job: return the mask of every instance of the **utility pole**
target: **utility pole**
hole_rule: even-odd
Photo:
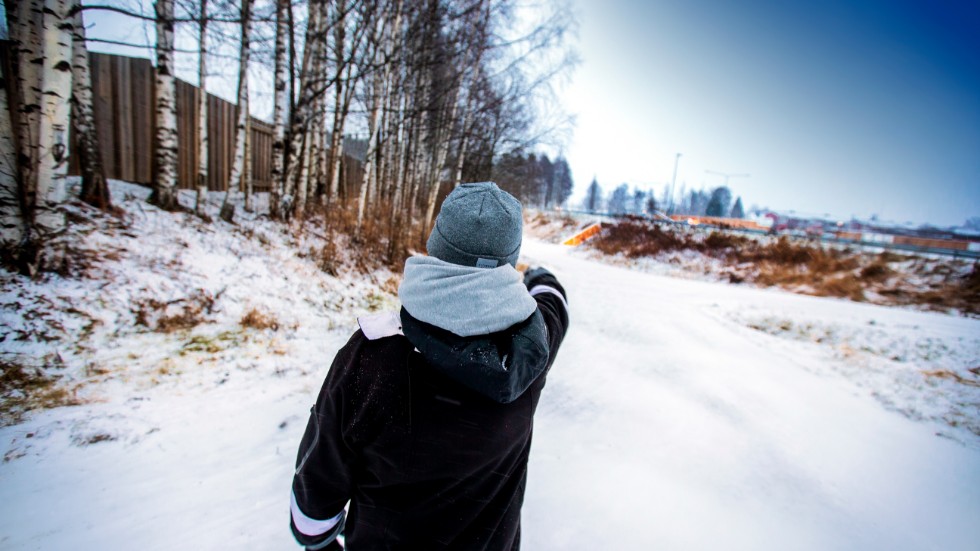
[[[710,170],[706,170],[705,173],[712,174],[721,176],[725,177],[724,186],[728,188],[729,178],[745,178],[750,177],[750,174],[742,173],[728,173],[717,171]]]
[[[673,213],[674,203],[674,196],[677,171],[678,167],[679,159],[682,155],[682,153],[676,153],[675,157],[675,161],[672,180],[669,190],[668,203],[668,207],[667,212],[668,216]]]

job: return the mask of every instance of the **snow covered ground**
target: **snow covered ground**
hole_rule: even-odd
[[[980,320],[667,277],[603,264],[569,249],[527,238],[521,261],[551,267],[569,290],[572,325],[539,405],[523,519],[524,549],[541,549],[975,549],[980,532]],[[28,283],[13,274],[0,274],[0,359],[56,375],[74,405],[30,412],[0,431],[0,549],[296,549],[288,530],[288,496],[294,456],[310,406],[334,353],[356,327],[356,315],[397,306],[390,272],[367,276],[341,270],[336,278],[317,268],[323,240],[252,217],[235,226],[198,224],[191,216],[162,213],[142,203],[142,189],[115,183],[114,197],[126,210],[126,222],[81,235],[77,246],[100,258],[84,266],[91,278]]]

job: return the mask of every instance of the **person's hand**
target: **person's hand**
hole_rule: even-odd
[[[528,289],[532,288],[537,281],[545,277],[556,278],[548,269],[541,267],[529,267],[524,273],[524,284]]]

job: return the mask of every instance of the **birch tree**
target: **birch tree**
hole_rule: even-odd
[[[206,204],[208,188],[208,165],[209,159],[208,148],[209,144],[208,125],[208,97],[206,84],[207,80],[207,50],[208,0],[200,0],[200,14],[198,42],[199,46],[198,75],[199,85],[198,108],[198,156],[199,160],[196,181],[196,191],[195,212],[198,216],[206,216]]]
[[[224,201],[220,213],[222,219],[231,222],[234,215],[234,199],[238,197],[242,186],[242,178],[246,171],[246,145],[248,126],[249,109],[248,100],[248,78],[249,40],[251,16],[251,11],[253,0],[243,0],[241,8],[241,38],[239,60],[238,101],[238,113],[235,137],[235,152]]]
[[[287,46],[286,41],[289,36],[288,13],[291,9],[289,0],[276,0],[276,32],[275,36],[274,89],[272,164],[270,200],[270,213],[275,219],[283,216],[280,205],[282,196],[284,192],[284,170],[286,113],[288,108],[287,85]]]
[[[80,198],[87,203],[105,210],[111,207],[111,202],[109,190],[102,164],[101,150],[95,124],[92,85],[89,56],[86,41],[86,33],[80,1],[76,0],[73,5],[71,11],[74,32],[72,44],[73,65],[72,104],[72,120],[79,150],[77,156],[81,170],[82,182]]]
[[[305,208],[308,170],[309,163],[305,159],[311,148],[310,123],[313,117],[314,102],[318,96],[318,88],[323,84],[317,77],[322,71],[322,55],[326,47],[325,18],[326,0],[308,0],[308,19],[303,56],[298,85],[299,97],[291,114],[289,134],[290,139],[285,169],[285,192],[283,198],[286,203],[285,209],[289,214],[302,215]]]
[[[26,234],[21,191],[17,169],[17,146],[15,138],[15,126],[11,117],[11,102],[8,96],[8,83],[13,81],[13,75],[8,72],[7,64],[0,64],[0,135],[0,254],[6,263],[14,264],[17,250]]]
[[[37,185],[37,177],[39,165],[39,144],[37,139],[41,115],[40,93],[41,65],[34,62],[42,57],[41,15],[44,7],[42,0],[7,0],[6,4],[8,19],[15,80],[12,115],[15,128],[17,161],[15,175],[22,227],[19,233],[16,228],[16,224],[4,225],[5,241],[18,242],[17,249],[14,253],[21,268],[26,270],[26,263],[32,263],[32,237],[31,232],[32,212]],[[5,211],[5,218],[13,222],[18,217],[10,211]]]
[[[41,60],[41,116],[38,134],[38,144],[39,160],[33,210],[32,229],[39,253],[29,267],[33,269],[57,269],[64,261],[63,245],[54,241],[65,231],[66,224],[64,212],[60,208],[66,197],[65,180],[67,175],[69,147],[70,102],[72,83],[72,26],[69,11],[70,6],[67,0],[45,0],[42,19],[43,53]]]
[[[155,125],[156,129],[154,143],[154,189],[150,199],[152,203],[165,210],[176,210],[180,207],[177,198],[177,178],[178,144],[176,110],[176,86],[174,78],[174,0],[156,0],[155,7],[157,42],[156,46],[157,62],[155,70]]]
[[[368,40],[371,53],[369,58],[372,65],[382,65],[382,69],[373,73],[371,80],[371,90],[368,94],[370,105],[368,117],[368,142],[365,154],[365,160],[359,193],[356,232],[361,230],[373,183],[377,181],[375,159],[378,155],[378,145],[381,126],[383,94],[392,72],[391,62],[394,52],[395,33],[400,29],[402,0],[396,0],[390,12],[383,13],[372,26],[374,30]],[[389,18],[394,19],[389,24]]]

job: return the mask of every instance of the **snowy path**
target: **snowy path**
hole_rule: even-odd
[[[524,256],[552,268],[566,285],[571,298],[572,326],[548,383],[538,411],[524,516],[524,549],[804,549],[973,550],[980,536],[980,448],[935,435],[942,425],[909,419],[870,396],[884,379],[854,374],[808,345],[747,328],[740,316],[805,319],[833,325],[848,319],[864,327],[872,321],[891,333],[953,336],[975,356],[980,321],[730,286],[660,277],[583,260],[561,248],[528,239]],[[298,335],[275,334],[276,346],[261,340],[225,352],[226,364],[197,363],[205,356],[173,356],[180,374],[151,383],[137,376],[107,385],[104,402],[41,412],[23,424],[0,430],[0,549],[218,549],[297,550],[288,531],[288,491],[295,451],[312,401],[333,354],[353,329],[353,316],[338,311],[335,318],[305,318]],[[145,353],[132,343],[121,343],[120,355]]]
[[[527,549],[856,549],[976,549],[980,530],[980,452],[935,435],[935,427],[886,410],[869,395],[796,346],[787,346],[726,320],[721,313],[760,304],[791,315],[868,317],[935,326],[941,331],[978,333],[977,321],[723,285],[667,278],[602,265],[573,257],[562,247],[529,241],[523,253],[529,259],[554,268],[569,289],[573,323],[539,407],[524,516],[524,536]]]

